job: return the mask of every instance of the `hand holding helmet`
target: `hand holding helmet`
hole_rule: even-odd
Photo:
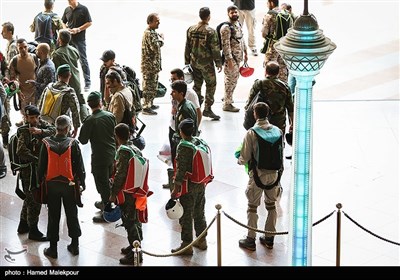
[[[254,68],[248,66],[247,62],[245,62],[239,69],[240,75],[244,77],[250,77],[254,72]]]

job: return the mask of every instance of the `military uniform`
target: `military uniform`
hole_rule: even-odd
[[[193,120],[194,122],[194,127],[193,136],[197,135],[198,131],[197,117],[197,113],[193,103],[186,99],[185,99],[179,104],[178,105],[177,112],[175,116],[175,128],[178,128],[180,123],[181,122],[185,119],[189,118]],[[171,148],[171,159],[173,160],[175,159],[176,151],[177,146],[181,138],[179,133],[179,129],[176,129],[176,130],[173,136],[173,145]]]
[[[264,68],[268,61],[277,61],[280,67],[278,78],[283,81],[288,82],[288,70],[286,65],[283,60],[279,54],[275,49],[273,45],[276,41],[272,40],[266,51],[265,55]],[[279,11],[279,7],[275,7],[274,9],[269,11],[264,17],[262,23],[262,34],[263,38],[267,38],[267,36],[273,36],[276,30],[277,19],[276,18]]]
[[[239,69],[244,58],[244,53],[247,52],[247,47],[243,37],[242,29],[239,23],[234,21],[234,22],[231,21],[234,27],[234,32],[232,32],[228,24],[223,25],[220,30],[221,34],[221,40],[223,53],[225,57],[224,72],[225,76],[224,79],[225,89],[223,105],[224,109],[233,103],[233,93],[236,87],[239,76]],[[229,69],[228,64],[228,60],[231,60],[233,63],[233,69]]]
[[[182,216],[179,220],[182,229],[181,232],[181,237],[182,243],[180,247],[172,250],[172,252],[176,252],[189,244],[193,241],[193,224],[195,231],[197,237],[204,231],[207,226],[205,215],[205,188],[204,184],[195,184],[188,180],[188,192],[180,196],[179,200],[184,210]],[[181,186],[187,173],[191,173],[193,166],[193,149],[183,145],[178,145],[176,156],[176,172],[174,180],[174,185]],[[189,141],[196,145],[199,144],[195,138],[193,138],[187,141]],[[185,250],[183,254],[191,254],[192,250],[193,249]],[[200,243],[206,244],[205,236],[200,241]]]
[[[222,64],[218,40],[218,36],[215,30],[206,23],[202,21],[195,25],[191,26],[187,31],[187,34],[185,50],[185,63],[186,65],[190,64],[193,70],[194,84],[193,89],[199,97],[200,107],[204,98],[201,94],[201,88],[204,80],[206,84],[205,108],[210,108],[214,103],[214,96],[217,82],[216,77],[215,67],[222,67]]]
[[[79,181],[81,187],[85,188],[85,170],[82,156],[78,141],[61,134],[57,134],[44,140],[48,142],[51,151],[59,155],[64,154],[71,144],[71,152],[69,161],[72,166],[67,166],[59,165],[59,168],[54,170],[54,172],[60,174],[69,170],[72,172],[74,182],[71,182],[70,179],[60,175],[54,178],[45,178],[53,166],[48,166],[49,155],[46,145],[43,145],[40,151],[38,169],[38,177],[40,182],[46,181],[48,196],[48,221],[47,236],[50,242],[50,247],[45,249],[44,254],[57,259],[57,243],[59,240],[59,231],[61,212],[61,204],[64,208],[67,222],[68,232],[68,236],[72,238],[72,243],[66,248],[74,255],[79,254],[78,243],[78,239],[81,235],[81,230],[78,218],[78,213],[76,195],[76,185]],[[53,144],[54,142],[58,145]]]
[[[86,119],[82,125],[78,139],[83,144],[87,144],[90,139],[92,152],[91,157],[91,162],[92,172],[96,186],[98,192],[104,205],[107,203],[110,195],[109,182],[109,178],[111,178],[115,154],[116,150],[114,134],[114,128],[116,124],[115,118],[113,114],[103,110],[99,109],[95,111]]]
[[[71,45],[67,44],[68,45],[58,47],[54,52],[52,60],[53,60],[56,70],[60,66],[64,64],[70,65],[71,78],[69,84],[74,90],[78,99],[79,103],[79,112],[82,121],[88,116],[88,112],[85,104],[85,100],[83,95],[81,91],[80,72],[78,66],[79,54],[78,50]]]
[[[37,128],[42,130],[42,134],[31,134],[29,131],[30,124],[26,124],[17,129],[18,140],[16,152],[17,156],[20,158],[22,163],[30,163],[29,166],[20,170],[20,174],[23,190],[26,196],[23,205],[20,216],[20,224],[18,232],[23,233],[23,229],[26,224],[29,226],[29,238],[32,239],[42,241],[46,241],[46,239],[41,240],[41,234],[38,230],[37,226],[42,205],[34,201],[31,190],[38,187],[37,182],[36,173],[40,149],[42,145],[42,139],[47,136],[54,135],[56,131],[55,127],[48,123],[40,119]],[[35,113],[39,114],[39,110]]]
[[[149,108],[153,105],[153,101],[156,95],[159,73],[162,70],[161,65],[161,47],[165,44],[160,36],[155,30],[148,27],[144,32],[142,40],[141,63],[141,69],[143,78],[143,82],[142,86],[143,90],[143,96],[144,100],[143,109]]]
[[[111,188],[111,195],[116,196],[123,189],[128,173],[129,161],[132,157],[133,153],[141,155],[140,150],[130,142],[125,145],[121,145],[118,149],[115,157],[116,163],[115,174],[113,184]],[[130,245],[136,240],[143,241],[142,223],[138,220],[136,208],[135,203],[135,198],[131,195],[125,195],[125,201],[121,206],[122,216],[121,216],[124,226],[127,231],[128,237],[128,241]]]
[[[72,122],[75,129],[79,128],[81,123],[79,112],[79,103],[74,89],[67,84],[61,81],[57,81],[57,82],[49,84],[45,90],[45,92],[48,88],[50,90],[54,89],[59,91],[69,89],[69,91],[63,95],[62,100],[60,114],[58,115],[70,115],[69,110],[72,114]],[[42,106],[43,98],[46,96],[43,93],[39,102],[39,106]],[[41,107],[38,109],[42,110],[42,108]]]
[[[286,110],[288,114],[290,119],[293,120],[293,114],[294,108],[292,96],[289,88],[287,84],[276,77],[268,77],[262,80],[256,80],[251,88],[249,96],[245,106],[245,111],[256,94],[260,91],[266,94],[267,98],[266,102],[269,106],[271,111],[270,113],[269,120],[270,123],[280,128],[284,134],[285,130],[286,124]]]

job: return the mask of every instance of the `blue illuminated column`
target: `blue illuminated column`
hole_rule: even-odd
[[[330,54],[335,50],[336,45],[323,35],[322,30],[320,30],[316,19],[313,15],[308,13],[308,1],[304,0],[305,5],[303,14],[295,22],[293,28],[289,29],[285,37],[281,38],[274,46],[285,62],[291,74],[295,76],[296,80],[294,123],[292,169],[291,179],[292,185],[292,190],[290,200],[290,214],[289,243],[290,261],[293,266],[311,266],[312,240],[312,106],[313,102],[312,91],[312,85],[315,75],[317,75]]]

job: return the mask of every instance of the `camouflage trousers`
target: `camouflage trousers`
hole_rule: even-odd
[[[10,117],[9,119],[10,113],[10,99],[8,98],[6,98],[4,106],[5,110],[5,113],[1,119],[0,127],[3,138],[7,138],[8,140],[8,135],[10,131],[11,126]]]
[[[159,76],[157,72],[157,74],[144,74],[143,77],[143,81],[142,85],[143,91],[143,98],[144,100],[143,105],[143,109],[146,108],[150,108],[153,104],[154,99],[156,95]]]
[[[287,83],[288,81],[288,71],[287,67],[282,58],[277,51],[273,50],[275,51],[269,52],[267,52],[265,56],[264,66],[264,68],[269,61],[274,61],[278,62],[280,68],[278,76],[279,79]]]
[[[195,231],[197,237],[206,229],[207,225],[205,217],[205,188],[203,184],[189,184],[189,192],[185,194],[180,197],[180,202],[184,210],[183,216],[178,220],[182,228],[181,233],[181,239],[183,243],[191,243],[193,240],[193,223]]]
[[[198,96],[201,107],[204,98],[201,93],[203,83],[204,81],[206,86],[205,101],[205,107],[210,108],[214,103],[214,96],[216,89],[216,85],[217,85],[215,68],[213,64],[210,64],[203,68],[198,68],[192,67],[193,69],[194,84],[193,89]]]
[[[236,87],[238,79],[239,79],[239,65],[240,64],[235,61],[233,61],[233,65],[234,65],[233,69],[228,69],[228,64],[229,63],[225,62],[224,69],[224,82],[225,88],[223,104],[224,107],[233,103],[233,93]]]
[[[35,201],[33,197],[31,190],[30,192],[31,179],[30,168],[26,168],[28,169],[21,170],[20,176],[21,178],[23,190],[26,196],[26,197],[23,203],[22,209],[20,215],[20,220],[22,220],[27,221],[27,222],[30,227],[36,225],[37,225],[42,205],[36,202]]]
[[[128,235],[128,241],[131,246],[135,240],[139,241],[143,240],[142,223],[138,220],[136,208],[135,203],[135,199],[130,194],[126,194],[125,197],[125,201],[121,206],[120,204],[122,214],[121,218]]]

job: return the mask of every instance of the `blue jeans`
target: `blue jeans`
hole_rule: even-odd
[[[85,82],[85,86],[89,86],[91,84],[90,75],[90,71],[86,53],[86,41],[75,41],[71,40],[71,45],[72,45],[77,49],[79,53],[81,66],[83,71],[83,74]]]

